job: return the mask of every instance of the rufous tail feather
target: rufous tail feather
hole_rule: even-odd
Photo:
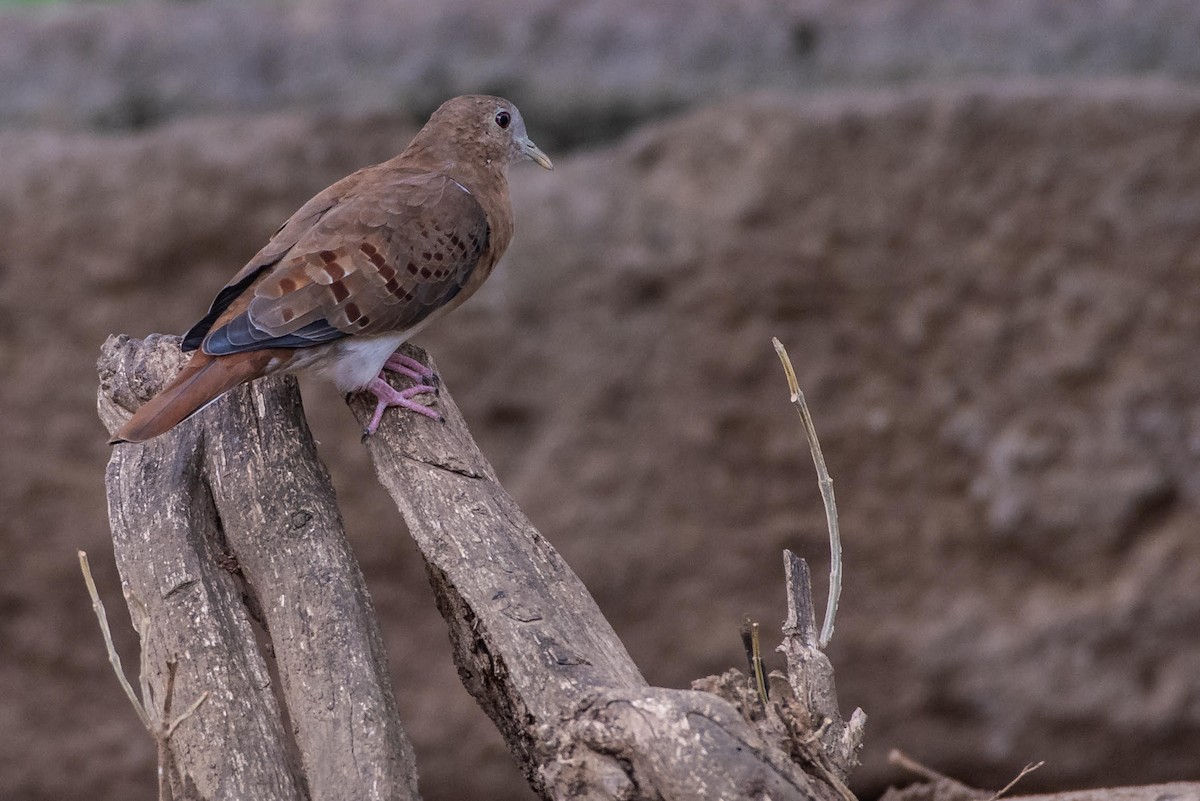
[[[124,442],[143,442],[166,432],[240,384],[262,375],[271,355],[270,351],[257,351],[215,358],[198,350],[193,357],[174,380],[158,394],[141,406],[108,443],[113,444]]]

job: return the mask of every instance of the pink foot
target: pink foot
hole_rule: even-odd
[[[414,396],[427,393],[436,394],[436,388],[428,384],[420,383],[403,390],[398,390],[393,387],[380,374],[369,383],[366,389],[377,398],[377,405],[372,418],[364,430],[363,439],[375,433],[386,409],[390,407],[401,407],[439,421],[442,417],[436,410],[419,402],[410,399]]]
[[[435,383],[427,380],[435,378],[434,371],[420,362],[397,351],[389,356],[382,369],[405,376],[419,383]]]

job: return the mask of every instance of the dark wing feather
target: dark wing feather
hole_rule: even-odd
[[[375,334],[409,329],[449,302],[465,287],[488,245],[488,223],[483,209],[473,196],[453,180],[438,174],[394,169],[360,185],[357,192],[320,216],[257,284],[247,310],[207,336],[203,350],[216,355],[268,348],[295,348],[327,342],[351,334]]]
[[[276,265],[317,222],[343,199],[369,172],[369,168],[357,172],[333,184],[309,200],[288,219],[275,233],[264,247],[241,269],[217,295],[205,316],[186,333],[181,346],[184,351],[193,351],[199,347],[216,321],[229,307],[263,272]]]
[[[217,295],[205,316],[188,330],[184,335],[180,348],[185,352],[193,351],[200,347],[215,322],[236,299],[257,279],[261,272],[269,268],[271,264],[263,264],[245,276],[226,285]]]

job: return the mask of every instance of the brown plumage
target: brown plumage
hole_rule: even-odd
[[[443,103],[400,156],[345,177],[308,201],[276,233],[264,248],[219,292],[206,316],[185,335],[182,348],[196,352],[176,379],[135,413],[111,442],[140,442],[165,432],[239,384],[275,372],[311,371],[332,379],[342,391],[369,390],[378,398],[376,413],[366,432],[373,433],[385,408],[398,405],[435,418],[438,414],[410,397],[434,389],[425,381],[432,376],[422,365],[393,352],[402,342],[470,297],[486,279],[512,239],[513,223],[506,176],[508,164],[527,157],[552,170],[550,160],[529,139],[519,112],[511,102],[491,96],[463,96]],[[415,386],[397,392],[381,376],[385,368],[414,378]]]

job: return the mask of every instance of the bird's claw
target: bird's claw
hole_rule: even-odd
[[[377,398],[377,403],[373,416],[363,430],[362,442],[377,430],[385,410],[390,407],[401,407],[438,421],[443,418],[438,411],[411,398],[423,394],[439,395],[437,387],[424,383],[418,383],[401,391],[394,388],[380,374],[369,383],[366,389]]]
[[[402,375],[427,386],[436,386],[440,381],[439,376],[429,367],[417,360],[407,356],[397,351],[390,356],[383,366],[384,370]]]

